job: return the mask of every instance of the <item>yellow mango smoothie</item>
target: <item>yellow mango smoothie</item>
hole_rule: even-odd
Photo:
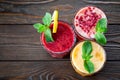
[[[94,66],[94,72],[90,73],[89,72],[85,70],[84,63],[84,61],[82,57],[82,49],[83,43],[86,41],[81,41],[83,42],[80,42],[76,45],[72,51],[70,56],[71,58],[71,62],[73,67],[77,73],[83,76],[88,76],[92,75],[97,72],[101,70],[103,68],[104,64],[106,61],[106,53],[102,46],[101,47],[98,43],[91,41],[90,40],[92,47],[92,53],[91,51],[92,58],[90,58],[90,59]]]

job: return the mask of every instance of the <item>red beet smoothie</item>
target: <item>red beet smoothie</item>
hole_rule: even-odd
[[[70,51],[73,46],[75,42],[75,36],[73,30],[70,25],[64,22],[60,21],[59,20],[58,25],[57,33],[52,33],[52,34],[54,41],[55,42],[46,42],[45,37],[43,32],[41,36],[41,41],[43,45],[44,48],[50,53],[52,57],[61,58],[62,58],[66,55],[67,55],[69,51]],[[53,22],[50,26],[52,32],[53,24]]]

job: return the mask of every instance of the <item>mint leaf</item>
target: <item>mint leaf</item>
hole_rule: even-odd
[[[48,28],[52,20],[51,14],[47,12],[46,13],[45,15],[42,19],[42,20],[45,26],[46,25]]]
[[[44,32],[45,36],[47,42],[51,42],[54,41],[52,37],[52,34],[50,29],[48,27],[47,30]]]
[[[96,32],[107,32],[107,19],[105,18],[103,18],[99,20],[96,25]]]
[[[84,65],[85,71],[86,69],[89,73],[93,73],[94,71],[94,65],[89,59],[88,61],[86,60],[84,61]]]
[[[39,23],[37,23],[33,25],[34,27],[37,31],[37,32],[41,33],[45,31],[46,29],[47,28],[43,25]]]
[[[83,43],[82,50],[82,58],[86,60],[87,56],[91,56],[90,55],[92,51],[92,45],[90,41],[86,41]]]
[[[107,41],[105,35],[104,37],[103,33],[98,32],[95,34],[95,38],[98,43],[102,45],[105,45]]]

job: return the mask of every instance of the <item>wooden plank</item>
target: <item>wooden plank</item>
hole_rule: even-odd
[[[83,77],[77,74],[72,67],[70,61],[40,61],[38,62],[0,62],[1,66],[0,64],[0,79],[3,80],[120,80],[120,62],[118,61],[112,61],[114,62],[109,61],[106,63],[104,68],[98,73],[94,76],[88,77]]]
[[[58,19],[63,20],[69,22],[71,24],[73,23],[73,19],[75,15],[76,12],[81,8],[85,6],[91,5],[96,6],[102,9],[106,14],[107,15],[109,24],[120,24],[120,17],[119,19],[120,15],[120,5],[118,4],[104,4],[104,2],[98,4],[85,2],[84,0],[83,1],[75,0],[34,0],[36,1],[31,0],[27,1],[29,0],[21,0],[23,1],[17,0],[18,1],[12,0],[13,1],[7,0],[0,0],[0,24],[32,24],[37,22],[41,22],[41,18],[42,18],[46,11],[51,13],[56,9],[58,9],[60,12],[60,18]]]
[[[57,60],[53,58],[42,48],[42,46],[40,45],[39,36],[40,36],[33,27],[32,25],[0,25],[0,60]],[[108,41],[107,45],[105,46],[104,46],[107,53],[107,60],[120,60],[120,53],[119,55],[120,49],[120,25],[108,25],[108,33],[106,33],[106,34]],[[69,60],[69,56],[68,56],[64,59]],[[61,60],[65,60],[63,59],[58,59]]]
[[[87,3],[88,3],[101,4],[120,4],[120,0],[96,0],[98,1],[94,0],[82,0]]]
[[[24,0],[20,1],[22,0],[16,0],[18,1],[14,0],[10,1],[12,0],[1,0],[0,2],[13,4],[18,4],[16,5],[21,4],[21,5],[24,4],[36,4],[47,3],[55,1],[53,0],[33,0],[35,1],[31,0]]]

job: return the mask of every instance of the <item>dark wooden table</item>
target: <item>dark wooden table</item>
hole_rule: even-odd
[[[0,0],[0,80],[120,80],[120,0]],[[77,11],[81,8],[88,5],[91,5],[96,6],[102,9],[106,14],[108,18],[108,31],[106,34],[108,42],[104,47],[107,53],[107,61],[103,70],[91,77],[82,77],[75,72],[71,65],[69,56],[63,59],[55,59],[50,56],[42,47],[40,44],[39,37],[40,36],[33,27],[32,25],[37,22],[41,22],[41,19],[45,13],[47,11],[52,13],[55,9],[58,9],[60,13],[60,20],[63,20],[69,22],[73,27],[73,19],[76,12]]]

